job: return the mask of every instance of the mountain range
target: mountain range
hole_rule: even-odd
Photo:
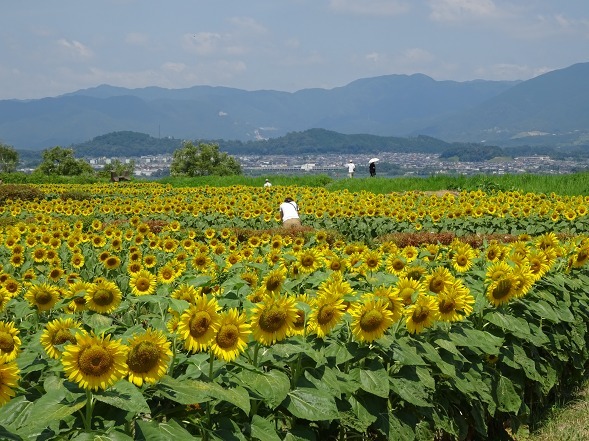
[[[549,72],[526,81],[437,81],[423,74],[382,76],[356,80],[344,86],[331,89],[314,88],[291,92],[264,90],[249,91],[226,87],[198,86],[182,89],[168,89],[157,87],[132,89],[103,85],[58,96],[29,100],[0,100],[0,141],[17,149],[40,150],[58,145],[64,147],[83,142],[109,132],[122,131],[142,132],[158,138],[249,140],[280,137],[292,132],[320,128],[347,134],[410,137],[425,135],[451,142],[485,142],[504,146],[523,145],[580,145],[589,143],[589,63],[579,63],[566,68]]]

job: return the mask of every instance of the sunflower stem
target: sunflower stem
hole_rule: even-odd
[[[91,389],[86,389],[86,395],[87,399],[85,409],[85,414],[84,423],[86,432],[91,432],[92,428],[92,419],[94,403],[93,395]]]
[[[257,368],[258,366],[258,355],[259,349],[260,347],[259,342],[256,341],[254,348],[253,366]]]
[[[209,432],[212,430],[211,423],[212,403],[210,400],[207,404],[206,420],[205,422],[206,426],[203,435],[203,440],[208,441],[209,437]],[[209,381],[213,382],[214,364],[214,355],[212,349],[210,349],[209,375]]]

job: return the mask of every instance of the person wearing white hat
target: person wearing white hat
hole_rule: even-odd
[[[271,187],[272,185],[268,179],[265,179],[264,187]]]
[[[349,162],[347,166],[348,168],[348,176],[349,178],[353,178],[355,170],[355,165],[352,160],[349,160]]]

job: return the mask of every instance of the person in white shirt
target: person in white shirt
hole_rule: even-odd
[[[264,187],[271,187],[272,185],[268,179],[266,179],[264,185]]]
[[[290,197],[286,197],[284,201],[280,206],[280,211],[281,219],[283,223],[283,227],[292,227],[301,226],[299,214],[299,208],[296,202]]]
[[[348,168],[348,176],[349,178],[353,178],[355,170],[355,165],[352,160],[350,160],[347,166]]]

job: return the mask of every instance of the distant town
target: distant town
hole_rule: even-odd
[[[440,159],[439,154],[409,153],[386,153],[346,155],[337,154],[290,156],[284,155],[268,156],[236,156],[240,163],[244,174],[253,176],[287,174],[324,174],[337,178],[347,177],[347,164],[351,159],[356,165],[356,177],[369,176],[368,166],[370,159],[377,158],[377,176],[391,177],[400,176],[429,176],[438,174],[461,175],[487,174],[493,175],[529,173],[534,174],[566,174],[589,170],[589,161],[555,160],[547,156],[534,155],[480,162],[462,162]],[[98,170],[115,160],[125,163],[135,162],[135,176],[149,179],[168,175],[173,155],[155,155],[138,157],[90,158],[89,163]]]

